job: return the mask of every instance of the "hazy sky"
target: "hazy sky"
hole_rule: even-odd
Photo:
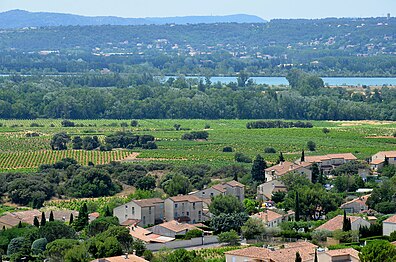
[[[93,16],[104,15],[112,15],[126,17],[153,17],[176,16],[199,15],[223,15],[241,13],[257,15],[265,19],[280,18],[311,18],[334,17],[370,17],[385,16],[390,12],[392,16],[396,16],[396,0],[106,0],[108,1],[99,0],[0,0],[0,12],[15,9],[22,9],[30,11],[44,11],[70,13]]]

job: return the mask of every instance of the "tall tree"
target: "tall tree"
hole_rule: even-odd
[[[295,201],[295,221],[300,221],[300,209],[299,196],[297,191],[296,190]]]
[[[304,150],[302,150],[301,157],[300,161],[303,162],[305,162],[305,154]]]
[[[345,232],[347,232],[351,230],[351,222],[350,218],[347,217],[346,212],[344,209],[343,224],[343,228],[341,229]]]
[[[251,171],[252,179],[259,182],[264,182],[265,180],[265,170],[267,167],[267,165],[265,161],[261,155],[257,155],[253,163]]]
[[[46,219],[44,211],[43,213],[42,211],[41,220],[40,226],[45,226],[46,222]]]
[[[295,262],[302,262],[302,259],[299,253],[300,252],[296,252],[296,255]]]
[[[89,223],[89,218],[88,209],[86,203],[84,203],[79,211],[79,214],[76,220],[73,224],[73,225],[77,231],[80,231],[86,227]]]
[[[315,249],[315,251],[314,262],[318,262],[317,249]]]
[[[34,218],[33,224],[35,225],[33,226],[39,227],[40,225],[40,223],[36,215]]]
[[[74,217],[72,212],[70,215],[69,221],[69,225],[72,225],[73,223]]]
[[[319,181],[320,171],[317,163],[313,163],[312,168],[311,166],[312,176],[312,183],[316,183],[321,181]]]
[[[278,163],[285,162],[285,159],[282,152],[281,151],[278,159]]]
[[[53,211],[51,209],[49,217],[49,221],[51,222],[55,220],[54,217]]]

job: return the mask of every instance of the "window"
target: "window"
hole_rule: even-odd
[[[135,213],[135,207],[132,207],[132,215],[136,214]]]
[[[175,208],[179,207],[178,206],[178,204],[175,204]]]
[[[189,216],[189,212],[186,212],[186,215]]]
[[[198,211],[198,214],[201,215],[201,211]]]
[[[151,214],[152,210],[151,211],[151,207],[149,207],[149,214]]]
[[[214,195],[214,193],[209,194],[211,195],[212,198]]]
[[[202,195],[205,195],[205,192],[203,190]]]
[[[145,226],[146,223],[146,219],[144,215],[143,217],[143,223]]]
[[[193,203],[193,208],[195,211],[195,203]]]
[[[128,205],[125,205],[126,210],[128,207]]]

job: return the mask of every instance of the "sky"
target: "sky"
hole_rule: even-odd
[[[0,12],[16,9],[38,12],[38,11],[68,13],[91,16],[104,16],[139,17],[160,17],[179,16],[202,15],[212,15],[247,14],[256,15],[268,20],[276,18],[313,18],[336,17],[372,17],[385,16],[390,12],[392,16],[396,16],[396,0],[109,0],[105,1],[99,0],[0,0]]]

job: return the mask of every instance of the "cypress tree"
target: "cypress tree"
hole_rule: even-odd
[[[72,225],[73,223],[74,217],[72,213],[70,215],[69,221],[69,225]]]
[[[295,221],[300,221],[300,210],[299,197],[298,192],[296,192],[295,201]]]
[[[315,249],[315,253],[314,262],[318,262],[317,251],[317,249]]]
[[[41,221],[40,225],[43,226],[45,226],[46,222],[46,219],[45,214],[46,213],[42,212]]]
[[[105,214],[104,213],[105,217],[111,217],[113,215],[108,205],[106,205]]]
[[[252,179],[255,181],[264,182],[265,180],[265,170],[267,167],[267,165],[265,161],[261,156],[262,155],[257,155],[253,163],[252,170],[251,168]]]
[[[302,262],[302,259],[299,253],[300,252],[296,252],[296,255],[295,262]]]
[[[18,226],[18,228],[22,228],[22,223],[23,222],[19,221]]]
[[[285,162],[285,160],[282,152],[281,151],[279,157],[278,161],[279,163],[284,162]]]
[[[312,181],[310,182],[315,183],[319,182],[324,179],[322,178],[320,178],[320,171],[318,166],[317,163],[314,163],[311,168],[312,172]]]
[[[305,153],[303,149],[302,151],[301,158],[301,162],[305,162]]]
[[[351,229],[351,220],[352,219],[348,218],[347,219],[346,212],[344,209],[343,225],[342,231],[343,230],[345,232],[350,231]]]
[[[53,211],[50,212],[49,220],[50,222],[56,220],[54,218]]]
[[[39,227],[40,225],[39,221],[36,215],[34,218],[33,224],[35,225],[33,226]]]
[[[84,203],[79,212],[79,214],[76,220],[73,225],[77,231],[80,231],[89,224],[89,218],[88,209],[86,203]]]
[[[384,162],[384,166],[388,166],[389,164],[389,158],[385,156]]]

